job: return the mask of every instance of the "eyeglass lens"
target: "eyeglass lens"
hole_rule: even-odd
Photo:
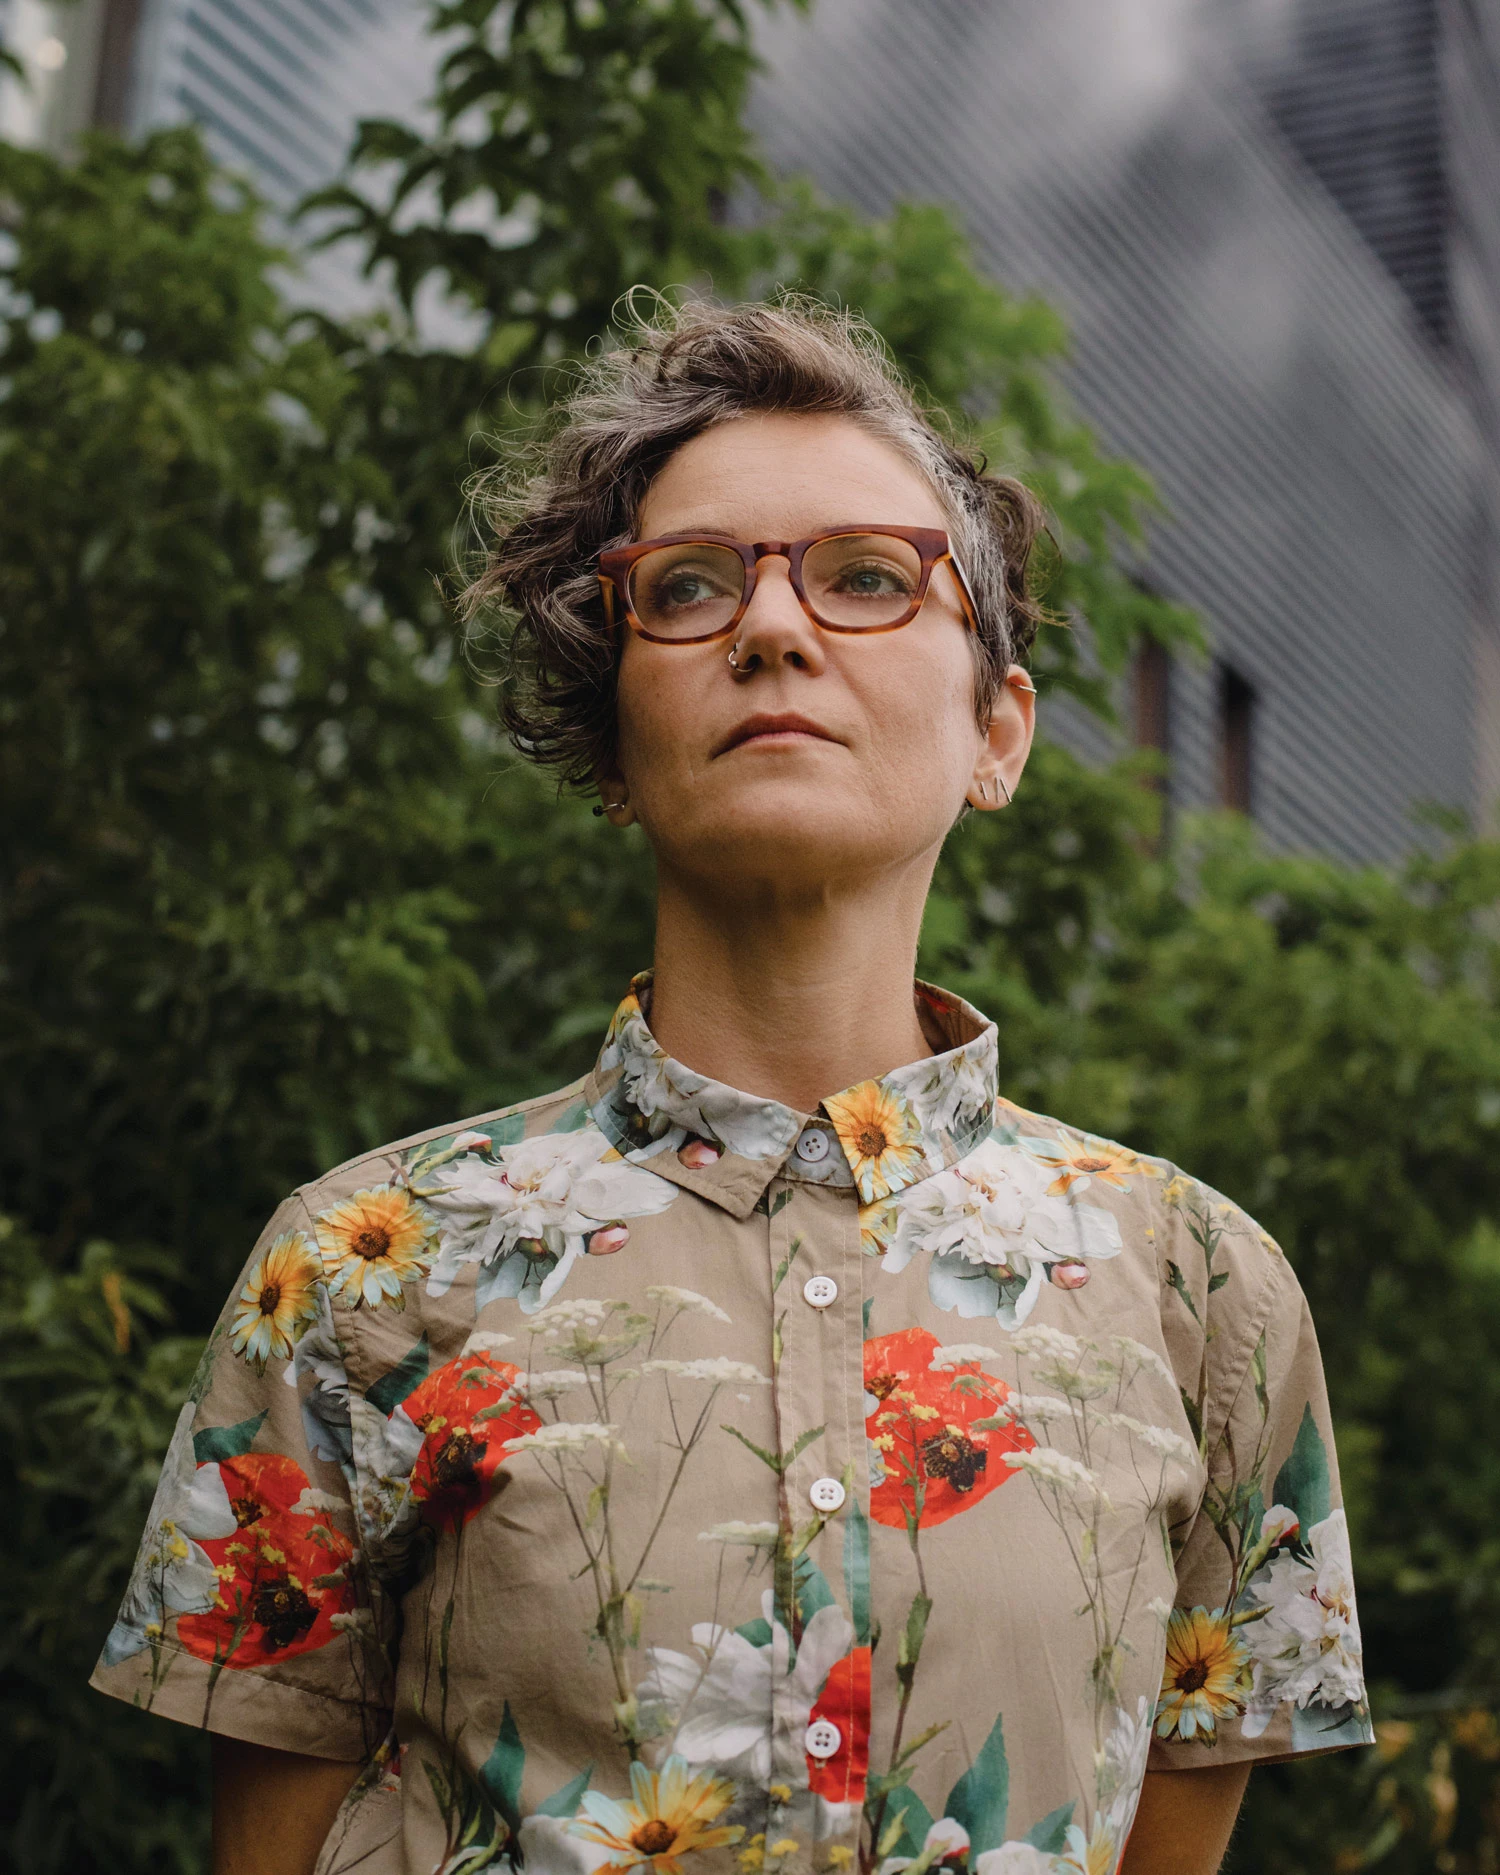
[[[819,621],[845,629],[877,629],[891,625],[908,613],[921,580],[922,558],[916,546],[895,536],[869,533],[831,536],[808,547],[801,568],[808,606]],[[725,627],[740,604],[745,584],[745,565],[737,553],[715,542],[680,542],[658,548],[635,563],[630,578],[630,603],[641,626],[655,637],[684,640],[708,637]]]

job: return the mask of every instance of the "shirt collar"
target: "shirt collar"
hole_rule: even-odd
[[[994,1024],[959,998],[919,981],[913,987],[918,1014],[927,1035],[948,1045],[940,1052],[825,1098],[816,1114],[805,1114],[712,1080],[667,1055],[652,1035],[648,1020],[651,972],[639,974],[617,1010],[584,1092],[593,1119],[621,1154],[742,1218],[750,1215],[778,1173],[816,1183],[855,1187],[862,1204],[876,1202],[957,1162],[992,1130],[997,1090],[997,1032]]]

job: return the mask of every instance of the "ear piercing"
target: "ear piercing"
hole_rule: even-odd
[[[996,807],[1000,806],[1002,791],[1006,806],[1011,804],[1013,796],[1002,778],[997,771],[988,781],[982,781],[979,785],[980,799],[992,802]]]
[[[602,817],[609,812],[622,808],[626,805],[628,797],[622,797],[617,800],[603,801],[592,808],[593,817]]]

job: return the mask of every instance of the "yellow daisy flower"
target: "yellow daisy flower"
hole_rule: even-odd
[[[734,1785],[707,1773],[694,1774],[685,1759],[673,1753],[656,1773],[637,1760],[630,1765],[631,1799],[617,1800],[591,1790],[582,1797],[584,1814],[567,1826],[573,1833],[605,1849],[604,1865],[622,1869],[650,1866],[664,1875],[680,1875],[680,1859],[688,1854],[739,1842],[744,1832],[741,1827],[711,1827],[734,1798]]]
[[[884,1198],[859,1207],[860,1242],[862,1252],[868,1256],[882,1257],[894,1238],[900,1214],[898,1201],[893,1198]]]
[[[910,1105],[878,1080],[870,1080],[823,1102],[842,1146],[863,1203],[867,1206],[916,1181],[928,1169],[920,1125]]]
[[[343,1297],[349,1306],[379,1306],[388,1299],[397,1309],[404,1307],[403,1283],[427,1272],[436,1250],[432,1223],[407,1190],[388,1186],[359,1191],[313,1220],[330,1294]]]
[[[1245,1644],[1231,1626],[1227,1612],[1199,1607],[1189,1610],[1173,1609],[1168,1620],[1162,1684],[1154,1727],[1161,1738],[1199,1739],[1210,1745],[1217,1743],[1217,1721],[1242,1715],[1252,1682],[1252,1668]]]
[[[1056,1171],[1057,1176],[1048,1188],[1048,1195],[1065,1195],[1073,1185],[1084,1186],[1095,1180],[1120,1191],[1129,1191],[1131,1176],[1159,1176],[1157,1169],[1143,1160],[1133,1151],[1114,1142],[1092,1136],[1087,1136],[1078,1144],[1061,1138],[1050,1142],[1030,1141],[1027,1149],[1043,1166]]]
[[[262,1374],[270,1357],[288,1358],[317,1313],[316,1288],[321,1276],[320,1262],[302,1231],[280,1235],[253,1263],[238,1294],[230,1324],[230,1347]]]

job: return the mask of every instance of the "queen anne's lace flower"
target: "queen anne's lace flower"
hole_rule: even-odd
[[[997,1350],[981,1344],[954,1344],[937,1348],[929,1364],[931,1371],[941,1371],[969,1365],[977,1365],[997,1357]]]
[[[558,1454],[579,1454],[596,1446],[614,1443],[619,1429],[616,1424],[596,1422],[557,1422],[505,1441],[505,1449],[519,1454],[534,1451],[542,1455]]]
[[[715,1384],[770,1385],[769,1378],[748,1364],[721,1357],[709,1357],[690,1361],[652,1360],[644,1362],[639,1372],[644,1376],[656,1373],[691,1380],[709,1381]]]
[[[1121,1366],[1127,1371],[1133,1368],[1148,1371],[1175,1388],[1177,1383],[1171,1370],[1157,1352],[1139,1341],[1124,1335],[1110,1336],[1109,1344]]]
[[[662,1306],[703,1315],[728,1325],[731,1320],[728,1314],[717,1305],[701,1295],[688,1289],[666,1284],[649,1285],[645,1291],[646,1297]]]
[[[1073,1420],[1074,1408],[1066,1399],[1051,1395],[1013,1395],[1005,1403],[1003,1410],[1016,1422],[1044,1425]]]
[[[779,1540],[780,1530],[776,1522],[756,1522],[731,1521],[719,1524],[699,1533],[699,1542],[715,1541],[730,1545],[772,1549]]]
[[[1104,1416],[1104,1423],[1113,1429],[1124,1432],[1130,1439],[1145,1446],[1161,1458],[1173,1461],[1185,1467],[1193,1466],[1197,1459],[1196,1450],[1185,1438],[1169,1429],[1144,1422],[1122,1412],[1114,1412]]]
[[[1025,1358],[1051,1357],[1076,1361],[1083,1352],[1082,1344],[1074,1337],[1047,1324],[1037,1323],[1020,1330],[1013,1337],[1011,1345],[1015,1353]]]
[[[1003,1462],[1013,1469],[1024,1470],[1041,1484],[1058,1491],[1085,1505],[1110,1508],[1109,1500],[1097,1475],[1080,1461],[1054,1447],[1038,1446],[1030,1450],[1004,1454]]]

